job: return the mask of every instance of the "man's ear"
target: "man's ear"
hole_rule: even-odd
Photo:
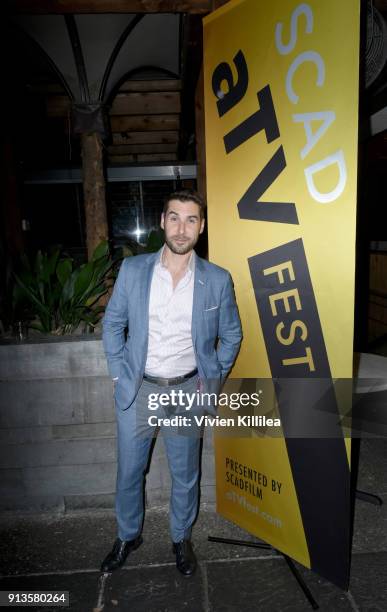
[[[161,215],[160,226],[164,231],[164,223],[165,217],[164,212]]]
[[[203,231],[205,226],[205,219],[202,219],[201,222],[200,229],[199,233],[202,234]]]

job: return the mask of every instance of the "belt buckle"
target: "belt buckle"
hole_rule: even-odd
[[[177,377],[164,379],[165,381],[165,386],[174,386],[179,384],[185,380],[185,376],[181,376]]]
[[[184,375],[172,378],[163,378],[148,376],[144,375],[144,379],[152,383],[162,386],[166,387],[173,386],[177,385],[191,378],[196,375],[197,369]]]

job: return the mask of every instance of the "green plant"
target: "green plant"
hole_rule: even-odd
[[[39,251],[32,263],[26,256],[22,256],[20,269],[14,275],[16,281],[13,294],[13,302],[14,308],[18,308],[22,304],[31,312],[29,327],[44,333],[66,334],[74,332],[83,322],[86,327],[93,328],[97,324],[105,307],[97,304],[103,295],[107,293],[114,263],[109,254],[108,242],[104,241],[97,246],[90,261],[79,266],[75,266],[72,258],[61,255],[61,248],[55,248],[50,254]]]
[[[147,242],[145,247],[145,251],[150,253],[158,251],[163,245],[165,240],[164,237],[164,232],[160,227],[156,230],[151,230],[148,235]]]
[[[139,244],[136,240],[132,239],[126,239],[125,243],[121,245],[122,253],[123,257],[129,256],[133,256],[141,254],[157,252],[164,244],[165,240],[164,235],[164,231],[160,228],[156,229],[151,229],[148,233],[145,244]]]

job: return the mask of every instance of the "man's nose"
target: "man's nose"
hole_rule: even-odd
[[[182,221],[180,221],[178,229],[179,234],[184,234],[185,232],[185,223]]]

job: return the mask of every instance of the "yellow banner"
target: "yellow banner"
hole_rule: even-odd
[[[241,351],[233,371],[233,378],[315,379],[352,378],[357,163],[359,4],[351,0],[314,0],[304,4],[289,0],[273,0],[269,3],[252,0],[234,0],[204,19],[204,65],[208,216],[210,260],[229,269],[233,277],[244,333]],[[299,441],[287,438],[296,394],[294,387],[285,401],[276,400],[286,436],[276,439],[259,437],[253,432],[251,438],[216,437],[217,511],[342,587],[349,581],[349,442],[337,435],[329,439]],[[329,566],[329,548],[338,545],[337,561]],[[302,400],[295,400],[303,418],[308,412]],[[332,391],[329,401],[334,405],[336,400]],[[338,530],[331,531],[334,519]]]

